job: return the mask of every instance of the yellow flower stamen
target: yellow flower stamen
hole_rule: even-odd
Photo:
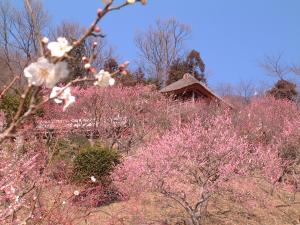
[[[48,77],[49,76],[49,72],[48,69],[44,68],[39,68],[39,72],[42,77]]]

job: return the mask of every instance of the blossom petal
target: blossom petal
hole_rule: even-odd
[[[115,79],[111,78],[109,80],[109,85],[112,86],[115,84]]]

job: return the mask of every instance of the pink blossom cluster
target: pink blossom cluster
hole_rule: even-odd
[[[99,138],[110,146],[117,145],[120,150],[126,150],[126,151],[143,143],[146,139],[151,138],[150,134],[154,136],[158,135],[166,129],[170,128],[172,123],[176,123],[177,119],[173,113],[169,114],[168,111],[169,100],[156,91],[154,91],[149,87],[145,86],[127,87],[117,86],[112,88],[101,89],[94,87],[90,87],[86,89],[74,88],[73,91],[74,95],[78,97],[77,106],[71,106],[67,112],[62,114],[60,108],[53,104],[48,104],[45,109],[45,115],[42,121],[37,123],[45,123],[45,121],[52,121],[58,125],[54,127],[57,132],[63,127],[64,131],[77,132],[88,135],[90,137]],[[56,123],[57,120],[65,122]]]
[[[245,138],[240,137],[236,134],[230,117],[227,114],[201,120],[197,119],[188,124],[176,127],[161,137],[145,147],[140,149],[136,155],[126,158],[123,164],[116,171],[114,177],[117,186],[123,191],[129,195],[147,191],[157,191],[176,201],[188,211],[193,211],[195,214],[203,209],[211,195],[219,190],[229,180],[237,176],[245,175],[249,164],[250,153],[248,144]]]
[[[16,154],[12,157],[7,154],[1,155],[0,162],[0,205],[1,209],[0,216],[0,221],[6,221],[6,219],[15,214],[19,211],[27,207],[30,207],[30,205],[34,200],[34,196],[31,194],[27,195],[31,190],[34,186],[40,182],[39,178],[39,174],[40,164],[42,159],[40,154],[31,152],[31,153],[25,156],[21,157]]]
[[[159,192],[176,202],[185,209],[190,216],[192,221],[199,221],[203,218],[208,201],[214,194],[227,189],[232,183],[240,178],[251,177],[260,177],[274,186],[279,185],[287,187],[291,190],[297,191],[299,179],[300,120],[298,108],[294,103],[278,100],[268,97],[255,99],[241,110],[225,111],[221,109],[216,109],[208,114],[204,112],[187,123],[174,126],[170,131],[138,150],[136,154],[126,158],[123,163],[115,172],[114,176],[115,184],[125,193],[130,196],[146,191]],[[289,147],[292,152],[285,152]],[[250,205],[256,205],[253,201]]]

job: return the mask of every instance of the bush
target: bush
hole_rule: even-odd
[[[73,197],[72,202],[77,205],[81,207],[99,207],[111,204],[112,203],[119,201],[123,199],[123,196],[119,193],[117,189],[112,186],[109,186],[98,185],[87,188],[83,191],[81,191],[79,195]]]
[[[4,112],[5,116],[6,124],[7,126],[12,122],[13,118],[17,112],[20,104],[20,98],[18,95],[10,93],[5,94],[0,101],[0,110]],[[25,100],[25,106],[24,110],[27,110],[29,106],[30,102],[30,94]],[[43,109],[39,109],[35,114],[36,116],[41,117],[45,114],[44,113]],[[37,102],[39,102],[43,99],[38,97]]]
[[[277,99],[285,99],[293,101],[295,101],[298,94],[296,84],[293,83],[286,80],[279,80],[270,91],[266,92]]]
[[[113,170],[116,165],[120,163],[120,156],[118,152],[114,150],[97,146],[91,146],[93,147],[88,147],[86,151],[81,153],[75,157],[74,163],[73,174],[73,181],[85,181],[89,180],[91,176],[94,176],[97,180],[101,182],[105,182],[110,174]]]
[[[90,145],[89,141],[85,136],[77,135],[70,135],[69,137],[65,138],[60,138],[57,140],[53,140],[50,144],[52,147],[56,149],[56,153],[55,158],[57,160],[62,160],[70,162],[71,161],[79,154],[83,152],[86,149],[90,147]]]
[[[7,125],[9,125],[11,122],[14,116],[18,109],[20,102],[19,98],[15,95],[9,94],[5,94],[7,95],[4,95],[0,102],[0,109],[4,112]]]

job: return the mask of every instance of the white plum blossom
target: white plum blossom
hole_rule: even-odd
[[[76,99],[73,95],[72,97],[71,91],[69,87],[65,88],[63,87],[54,87],[51,92],[50,97],[50,98],[54,98],[54,100],[57,104],[64,103],[63,111],[65,111],[69,105],[75,102]]]
[[[93,176],[91,176],[91,181],[95,183],[96,182],[96,178]]]
[[[137,1],[133,0],[127,0],[127,3],[129,4],[133,4]]]
[[[74,195],[77,196],[81,193],[77,190],[75,192],[74,190]]]
[[[57,38],[57,42],[50,42],[47,46],[47,47],[50,51],[52,56],[57,57],[61,57],[65,55],[65,53],[68,53],[72,48],[72,46],[70,46],[66,38],[62,37],[58,37],[60,38]]]
[[[48,44],[49,43],[49,39],[47,37],[43,37],[42,40],[43,45],[44,44]]]
[[[86,63],[84,66],[85,69],[89,69],[91,66],[91,64],[90,63]]]
[[[95,85],[102,87],[113,86],[115,83],[115,79],[112,78],[110,73],[106,71],[102,70],[97,74],[96,73],[95,78],[98,80],[94,82],[94,86]]]
[[[65,103],[63,109],[64,112],[69,106],[70,105],[74,103],[75,103],[76,99],[74,96],[70,96],[69,98],[65,99]]]
[[[69,72],[67,67],[68,67],[66,62],[59,62],[55,64],[49,62],[46,58],[42,57],[37,60],[37,62],[32,63],[27,67],[24,70],[24,75],[27,79],[29,84],[32,85],[37,86],[41,86],[43,85],[48,88],[52,88],[60,81],[64,79],[68,76]]]

